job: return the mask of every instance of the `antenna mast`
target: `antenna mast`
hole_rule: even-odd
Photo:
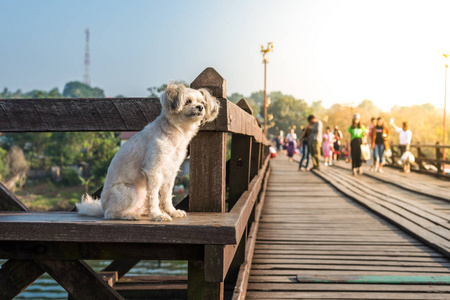
[[[90,85],[90,76],[89,71],[90,65],[89,46],[89,40],[90,30],[88,29],[85,30],[86,38],[85,54],[84,63],[84,68],[83,83]]]

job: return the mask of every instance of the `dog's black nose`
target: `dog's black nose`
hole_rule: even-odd
[[[203,109],[203,106],[202,105],[199,105],[195,107],[200,111],[204,110]]]

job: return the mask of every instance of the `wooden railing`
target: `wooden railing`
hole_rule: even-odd
[[[46,272],[68,291],[70,299],[121,299],[135,296],[132,291],[127,293],[115,287],[115,281],[121,278],[138,262],[145,259],[188,260],[188,276],[183,289],[167,291],[167,299],[174,295],[191,299],[224,299],[224,282],[235,289],[227,294],[237,299],[244,295],[259,217],[262,207],[269,171],[269,144],[246,102],[242,99],[237,106],[226,99],[226,82],[213,68],[206,68],[191,84],[191,88],[207,88],[221,102],[221,110],[216,120],[203,126],[190,145],[190,195],[179,205],[189,211],[187,217],[168,222],[104,220],[92,217],[80,216],[75,212],[30,212],[13,194],[0,184],[0,258],[9,259],[0,270],[0,299],[11,299]],[[138,131],[158,116],[161,110],[158,98],[113,98],[107,99],[28,99],[0,100],[0,132],[111,131]],[[114,260],[101,274],[96,273],[85,263],[85,259]],[[231,135],[231,159],[227,162],[227,136]],[[164,298],[164,289],[158,288],[158,296]],[[149,287],[147,291],[137,291],[141,294],[155,292]],[[149,282],[157,282],[157,278],[152,278]]]
[[[422,144],[418,143],[410,145],[410,150],[415,157],[415,162],[413,165],[412,170],[414,170],[423,173],[427,173],[437,175],[437,176],[450,178],[450,175],[443,173],[443,164],[450,165],[450,161],[448,155],[444,161],[443,156],[443,152],[446,149],[450,149],[450,145],[440,145],[439,143],[433,144]],[[393,166],[399,166],[398,162],[400,159],[400,153],[401,153],[399,145],[395,144],[391,145],[393,154],[391,159],[388,160],[389,164]],[[431,149],[431,151],[426,151],[423,149]]]

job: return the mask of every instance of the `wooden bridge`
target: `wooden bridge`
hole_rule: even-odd
[[[26,287],[46,272],[68,291],[69,299],[348,299],[450,299],[450,182],[426,175],[411,174],[407,177],[386,170],[382,177],[372,173],[354,178],[345,163],[315,172],[299,172],[297,164],[288,162],[284,156],[269,161],[268,143],[245,100],[235,105],[226,100],[226,82],[215,70],[208,68],[191,83],[192,88],[207,87],[221,102],[222,109],[216,121],[203,127],[190,146],[190,195],[177,206],[188,211],[187,218],[164,223],[145,221],[120,221],[81,216],[73,212],[31,212],[4,186],[0,185],[0,258],[9,259],[0,270],[0,299],[12,299],[22,292]],[[159,99],[139,98],[115,98],[111,99],[44,99],[0,100],[0,132],[83,131],[138,131],[160,114]],[[127,272],[141,260],[188,260],[188,276],[126,276]],[[99,274],[84,263],[86,259],[114,260]],[[231,138],[231,158],[227,161],[227,138]]]

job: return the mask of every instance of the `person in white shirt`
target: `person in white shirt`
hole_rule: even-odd
[[[396,126],[394,123],[393,119],[391,119],[391,124],[395,129],[395,131],[399,133],[399,137],[400,157],[407,151],[410,151],[410,146],[412,138],[412,133],[410,129],[409,131],[409,126],[408,122],[403,122],[402,127],[402,128]],[[404,172],[409,174],[410,170],[410,164],[408,163],[404,163]]]

